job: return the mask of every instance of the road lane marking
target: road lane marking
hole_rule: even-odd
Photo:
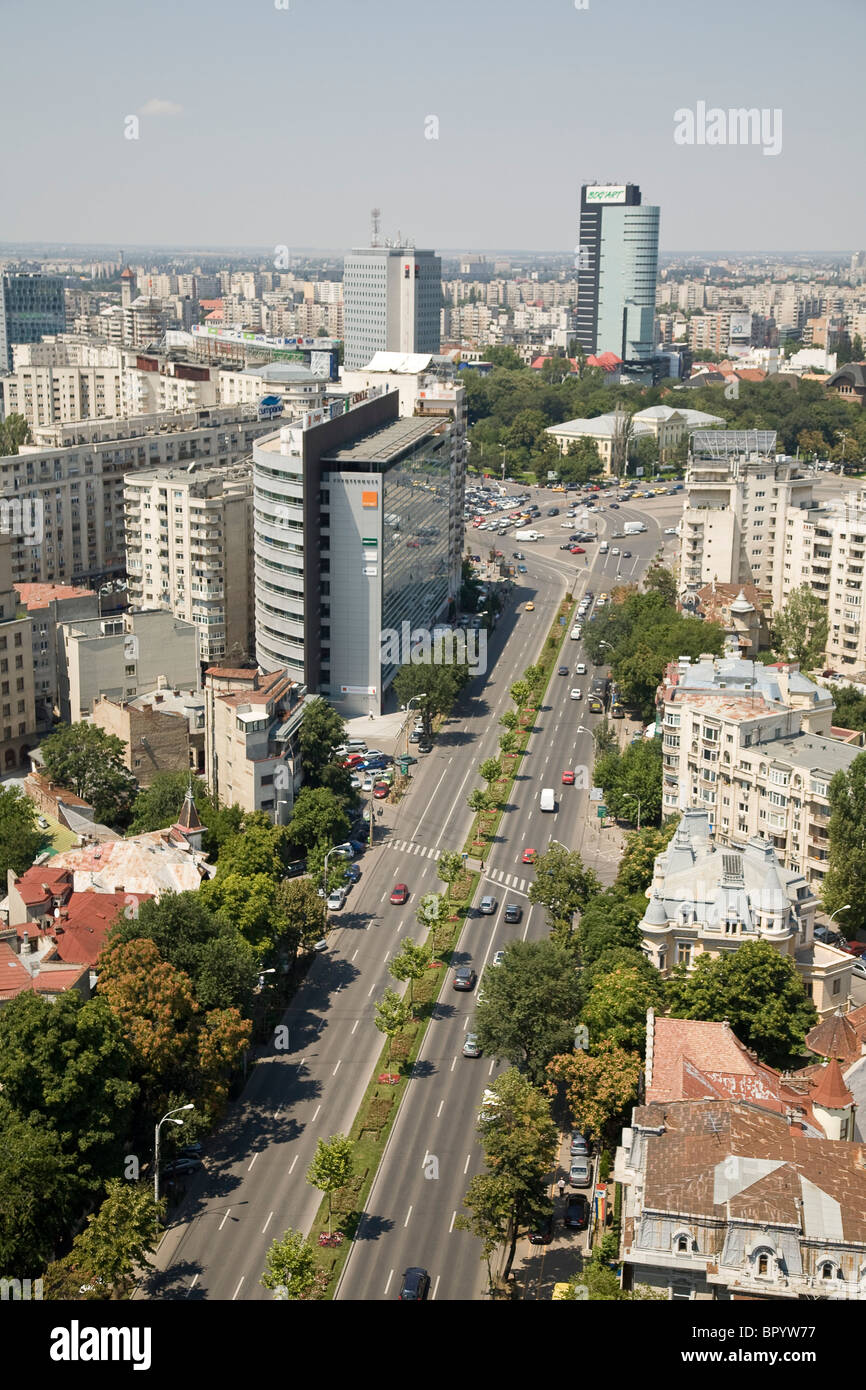
[[[437,1111],[437,1119],[441,1117],[442,1110],[444,1106],[444,1101],[445,1100],[441,1101]]]
[[[352,1036],[354,1034],[359,1024],[360,1020],[358,1018],[352,1028],[351,1032]]]
[[[387,1295],[393,1276],[394,1271],[392,1267],[389,1273],[388,1279],[384,1291],[385,1295]]]
[[[420,833],[421,826],[436,798],[442,781],[449,770],[448,766],[443,770],[442,774],[426,807],[421,817],[416,826],[415,832],[416,836]]]
[[[254,1155],[248,1167],[248,1173],[252,1168],[258,1156],[258,1150]]]
[[[404,1230],[408,1226],[411,1215],[413,1208],[410,1204],[407,1214],[406,1218],[404,1222]]]
[[[265,1234],[272,1218],[275,1212],[271,1211],[266,1221],[261,1233],[263,1235]]]
[[[298,1155],[296,1154],[293,1159],[292,1163],[289,1170],[289,1176],[292,1173],[298,1161]]]
[[[358,952],[357,948],[356,950],[351,959],[353,963],[356,958],[358,953]]]
[[[452,1064],[450,1070],[453,1072],[454,1069],[457,1061],[456,1055],[452,1061]]]
[[[333,1068],[332,1076],[335,1076],[339,1067],[341,1063],[341,1059],[339,1059],[334,1069]]]
[[[467,1172],[470,1164],[471,1158],[471,1154],[468,1154],[466,1160],[464,1167],[464,1176]]]
[[[241,1278],[238,1284],[234,1293],[232,1301],[236,1300],[241,1287],[244,1281],[245,1276],[241,1276]]]
[[[315,1122],[321,1109],[321,1103],[317,1107],[315,1112],[312,1118],[312,1122]]]
[[[230,1214],[231,1208],[228,1208],[225,1213],[223,1218],[218,1228],[221,1231],[225,1223],[228,1219]]]
[[[455,1220],[457,1214],[456,1209],[452,1214],[451,1221],[449,1227],[449,1234],[453,1232]]]
[[[187,1298],[192,1291],[200,1275],[196,1274],[193,1278],[187,1291]]]
[[[491,1059],[489,1070],[489,1075],[492,1075],[495,1065],[495,1060]]]
[[[441,1276],[437,1275],[436,1281],[433,1290],[431,1297],[432,1300],[435,1300],[438,1289]]]

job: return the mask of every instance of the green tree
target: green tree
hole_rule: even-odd
[[[568,952],[552,940],[516,941],[508,946],[503,962],[495,969],[489,969],[485,972],[483,997],[476,1004],[475,1027],[485,1052],[497,1058],[502,1058],[521,1068],[532,1081],[542,1081],[546,1065],[552,1057],[572,1044],[583,1001],[580,977]]]
[[[515,710],[510,709],[505,711],[499,722],[503,725],[508,732],[513,732],[517,729],[519,722],[519,718]]]
[[[535,878],[529,889],[529,900],[546,908],[548,928],[566,941],[571,936],[574,913],[581,910],[600,890],[600,883],[594,871],[586,867],[577,851],[571,851],[553,841],[549,849],[537,857]]]
[[[655,860],[667,847],[679,823],[679,816],[672,816],[660,827],[642,826],[641,830],[629,833],[626,839],[626,846],[619,865],[615,887],[628,895],[641,892],[650,886],[653,877]]]
[[[863,850],[866,839],[866,754],[859,754],[846,771],[841,770],[834,775],[829,786],[830,817],[828,826],[830,850],[829,867],[822,888],[822,900],[825,910],[832,913],[844,907],[849,908],[837,918],[837,925],[851,938],[866,925],[866,855]]]
[[[637,925],[641,919],[646,906],[646,900],[639,896],[626,900],[609,890],[594,897],[582,913],[577,934],[579,957],[585,968],[591,966],[603,953],[618,947],[638,948],[643,940]]]
[[[22,993],[0,1010],[0,1089],[12,1115],[55,1135],[62,1155],[75,1161],[65,1179],[69,1204],[76,1207],[99,1191],[104,1180],[120,1171],[138,1089],[132,1078],[133,1054],[119,1021],[102,998],[84,1001],[72,990],[49,1002],[33,992]]]
[[[265,1257],[266,1269],[261,1279],[262,1286],[274,1291],[276,1296],[289,1301],[306,1301],[323,1293],[327,1280],[318,1269],[315,1249],[304,1237],[301,1232],[288,1229],[282,1237],[273,1242]]]
[[[478,1130],[488,1172],[501,1180],[508,1203],[508,1235],[509,1245],[503,1277],[507,1278],[512,1265],[520,1230],[549,1212],[548,1181],[557,1146],[557,1129],[551,1118],[547,1098],[513,1067],[496,1079],[490,1088],[496,1099],[485,1107],[487,1118],[479,1120]]]
[[[806,584],[792,591],[785,606],[773,621],[772,642],[777,655],[783,660],[793,659],[799,662],[804,669],[812,669],[823,661],[828,632],[828,610],[821,598]]]
[[[413,1009],[414,995],[414,983],[424,978],[432,957],[431,944],[424,942],[416,943],[412,938],[404,938],[401,944],[401,951],[389,959],[388,964],[389,973],[398,981],[409,981],[409,997],[410,1017]]]
[[[793,960],[780,954],[768,941],[751,941],[716,958],[701,953],[691,975],[676,970],[666,983],[669,1015],[676,1017],[716,1021],[728,1020],[739,1041],[772,1066],[782,1069],[803,1053],[805,1035],[818,1021],[817,1011],[805,992]]]
[[[132,817],[126,833],[131,836],[169,827],[177,822],[190,782],[189,773],[179,772],[158,772],[148,787],[139,789],[132,807]],[[201,846],[213,862],[227,841],[238,835],[245,814],[239,806],[221,807],[212,800],[203,781],[197,777],[192,777],[193,800],[205,831]]]
[[[523,678],[528,684],[531,694],[536,695],[546,687],[548,677],[546,669],[541,664],[535,664],[526,668]]]
[[[470,678],[468,667],[463,665],[436,664],[431,661],[401,666],[394,679],[393,686],[396,695],[401,704],[407,706],[411,699],[423,720],[426,734],[431,734],[434,717],[448,715],[459,692]]]
[[[392,1065],[392,1054],[394,1038],[404,1030],[411,1018],[411,1010],[408,1000],[402,997],[390,988],[386,988],[381,1001],[375,1007],[375,1015],[374,1020],[376,1028],[389,1039],[389,1051],[388,1066],[390,1072]]]
[[[308,1168],[306,1178],[309,1183],[328,1196],[328,1232],[331,1233],[332,1201],[334,1193],[347,1185],[353,1173],[354,1142],[342,1134],[335,1134],[327,1141],[319,1138],[313,1161]]]
[[[29,441],[30,437],[30,430],[26,418],[20,414],[12,412],[4,420],[0,420],[0,456],[6,457],[18,455],[20,445]]]
[[[306,700],[303,717],[298,736],[304,784],[314,788],[321,785],[323,772],[332,762],[336,748],[344,742],[346,732],[344,720],[323,697]]]
[[[489,1290],[493,1290],[493,1279],[491,1259],[497,1248],[505,1243],[508,1234],[512,1200],[510,1185],[503,1177],[490,1174],[476,1174],[471,1180],[463,1202],[470,1215],[458,1214],[454,1223],[456,1229],[465,1230],[481,1241],[481,1257],[486,1263]]]
[[[73,1152],[64,1153],[57,1129],[46,1127],[38,1111],[31,1116],[22,1116],[0,1095],[0,1129],[4,1137],[0,1150],[0,1266],[11,1277],[34,1278],[39,1276],[77,1213],[77,1205],[69,1183],[77,1161]]]
[[[834,713],[833,726],[866,732],[866,697],[852,688],[846,687],[839,687],[832,690],[834,705]]]
[[[649,1007],[658,1007],[662,997],[661,978],[649,979],[640,968],[619,965],[608,974],[596,979],[591,988],[581,1018],[589,1029],[591,1039],[596,1048],[606,1041],[632,1052],[643,1053],[645,1042],[646,1014]]]
[[[5,886],[9,869],[18,877],[29,868],[40,851],[45,835],[36,827],[36,809],[32,802],[16,787],[0,788],[0,880]]]
[[[314,879],[306,878],[295,878],[281,882],[277,889],[279,909],[285,923],[285,942],[288,954],[287,962],[295,957],[298,950],[309,950],[324,936],[327,929],[327,915],[324,898],[319,898]]]
[[[517,681],[512,684],[509,691],[510,697],[519,709],[526,705],[532,692],[532,688],[529,682],[525,678]]]
[[[602,474],[603,468],[596,441],[588,437],[582,437],[570,442],[558,465],[560,479],[566,483],[572,482],[581,485]]]
[[[592,1052],[581,1050],[560,1054],[552,1058],[547,1068],[547,1091],[553,1097],[562,1093],[575,1123],[600,1139],[637,1097],[642,1067],[638,1053],[620,1047],[608,1040],[600,1043]]]
[[[657,440],[650,434],[642,433],[635,436],[630,443],[629,452],[629,462],[637,468],[642,467],[646,473],[651,474],[655,469],[659,461],[659,452]]]
[[[436,866],[437,876],[451,888],[461,877],[463,873],[463,858],[461,854],[456,852],[444,851],[440,856]]]
[[[618,741],[616,732],[605,714],[603,719],[594,727],[593,734],[596,756],[601,758],[610,751],[618,748]]]
[[[673,606],[677,599],[677,585],[675,577],[670,570],[657,563],[650,567],[644,581],[645,587],[648,591],[654,590],[660,593],[667,604]]]
[[[95,724],[79,723],[60,728],[42,742],[40,748],[47,778],[88,801],[93,807],[97,821],[123,826],[130,817],[136,790],[136,781],[123,762],[125,747],[120,739],[106,733]]]
[[[328,846],[342,842],[349,833],[349,819],[341,802],[333,793],[324,788],[313,789],[303,788],[296,798],[290,824],[291,835],[295,843],[308,850],[316,846]]]
[[[101,1299],[128,1295],[137,1274],[147,1262],[147,1256],[154,1250],[162,1235],[161,1209],[154,1199],[151,1184],[114,1178],[108,1182],[104,1199],[96,1212],[88,1216],[86,1228],[76,1236],[69,1254],[47,1269],[45,1278],[48,1297],[68,1298],[70,1287],[86,1285]]]
[[[468,807],[476,814],[483,812],[489,809],[490,805],[490,798],[488,793],[479,788],[477,788],[472,791],[467,799]]]
[[[487,785],[487,791],[492,800],[493,795],[492,786],[502,775],[502,766],[499,760],[491,757],[482,762],[479,768],[479,772],[482,779]]]
[[[603,789],[606,805],[614,817],[636,821],[638,799],[640,803],[641,825],[658,823],[661,817],[662,797],[662,753],[660,740],[642,740],[638,743],[630,744],[625,751],[611,750],[596,762],[593,775],[594,782]]]

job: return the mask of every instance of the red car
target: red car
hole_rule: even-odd
[[[586,553],[584,547],[579,545],[575,545],[571,547],[571,554],[579,554]]]
[[[562,785],[575,785],[575,773],[571,770],[564,770],[562,774]]]
[[[522,863],[531,865],[536,862],[537,852],[534,848],[530,848],[523,851]]]
[[[352,754],[344,760],[342,764],[344,768],[352,768],[356,767],[364,762],[364,758],[359,754]]]
[[[409,891],[407,885],[398,882],[394,887],[390,895],[390,902],[394,905],[402,905],[407,902],[409,895]]]
[[[377,799],[383,799],[388,796],[390,789],[389,785],[386,783],[375,783],[373,789],[373,796]]]

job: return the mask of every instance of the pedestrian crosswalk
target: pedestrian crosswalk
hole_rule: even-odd
[[[507,873],[501,870],[491,868],[487,870],[485,877],[491,880],[499,883],[516,891],[525,892],[527,880],[515,874]]]
[[[412,841],[407,842],[403,840],[388,840],[387,845],[403,852],[423,856],[435,861],[440,858],[442,851],[437,848],[424,846]]]

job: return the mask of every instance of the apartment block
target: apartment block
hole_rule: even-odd
[[[782,554],[788,509],[809,507],[812,502],[812,480],[804,476],[795,460],[776,458],[776,431],[697,430],[692,436],[691,456],[687,473],[685,506],[680,526],[680,577],[682,594],[690,596],[707,583],[750,584],[773,591]]]
[[[129,612],[117,617],[88,619],[60,624],[58,631],[59,698],[61,718],[67,723],[77,722],[91,715],[95,701],[104,695],[113,700],[130,701],[144,693],[164,688],[196,688],[199,684],[198,632],[195,626],[161,610],[143,612]]]
[[[253,441],[274,429],[271,423],[260,420],[257,407],[248,405],[191,412],[50,426],[34,429],[34,444],[23,446],[18,455],[0,458],[0,497],[26,506],[39,521],[38,535],[33,528],[13,535],[12,565],[14,582],[82,583],[122,574],[125,566],[124,480],[132,472],[200,461],[216,466],[234,465],[251,453]]]
[[[866,488],[855,494],[803,510],[789,508],[785,520],[783,559],[775,577],[774,604],[778,609],[784,606],[793,590],[806,586],[821,599],[827,608],[828,630],[826,649],[826,665],[841,673],[849,675],[866,670],[866,622],[864,618],[864,565],[866,561],[866,493]]]
[[[29,769],[29,752],[35,742],[36,717],[34,687],[32,623],[13,586],[10,537],[0,531],[0,766],[5,772],[21,768]]]
[[[670,664],[657,696],[657,721],[662,733],[663,773],[663,813],[668,816],[695,806],[706,812],[712,832],[721,844],[735,845],[759,834],[768,838],[787,870],[803,873],[817,890],[826,874],[829,855],[829,782],[837,771],[848,770],[862,749],[831,736],[833,709],[832,695],[801,674],[796,663],[768,666],[738,658],[704,658],[692,664],[687,657]]]
[[[95,591],[71,586],[38,584],[15,584],[19,599],[26,609],[31,619],[34,691],[37,730],[50,731],[55,713],[59,712],[59,683],[57,657],[57,631],[59,623],[99,617],[99,596]]]
[[[345,257],[344,281],[345,364],[350,370],[365,367],[376,351],[437,353],[440,341],[441,259],[431,250],[424,250],[408,245],[370,246],[354,250]]]
[[[273,816],[275,825],[288,823],[296,795],[301,783],[301,766],[297,738],[304,712],[306,688],[291,679],[284,669],[267,675],[256,669],[212,667],[205,674],[205,774],[212,795],[225,805],[239,804],[245,811],[263,811]]]
[[[129,601],[133,607],[165,608],[198,628],[201,662],[208,664],[225,655],[240,663],[253,652],[254,634],[252,570],[252,467],[244,463],[232,468],[195,470],[195,463],[185,469],[160,469],[130,475],[125,482],[125,527]]]

